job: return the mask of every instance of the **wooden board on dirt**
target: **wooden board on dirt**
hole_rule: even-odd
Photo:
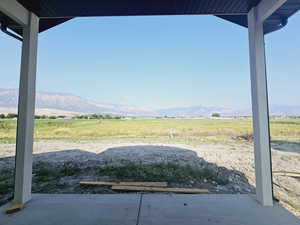
[[[22,204],[13,204],[9,206],[10,207],[6,209],[6,213],[9,214],[11,214],[19,211],[23,209],[24,207],[24,205]]]
[[[99,186],[133,186],[154,187],[167,187],[167,182],[109,182],[85,181],[81,181],[80,184],[81,185]]]
[[[208,193],[210,192],[206,189],[198,189],[180,188],[169,188],[151,187],[132,186],[128,186],[116,185],[117,186],[112,186],[112,190],[116,190],[131,191],[136,191],[155,192],[166,192],[177,193],[196,194],[201,194]]]
[[[296,177],[300,177],[300,173],[296,172],[289,172],[279,171],[275,171],[274,170],[273,175],[278,176],[283,176]]]

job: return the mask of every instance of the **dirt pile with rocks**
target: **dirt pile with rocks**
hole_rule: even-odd
[[[40,193],[117,193],[109,188],[103,187],[83,187],[79,185],[79,181],[167,181],[171,187],[200,188],[206,188],[212,193],[255,193],[254,159],[253,146],[249,144],[233,144],[229,145],[205,144],[197,146],[136,143],[79,142],[72,142],[53,141],[35,143],[34,150],[33,192]],[[274,176],[273,182],[275,196],[279,199],[282,204],[296,215],[300,217],[300,179],[291,177]],[[298,145],[293,144],[294,148],[287,148],[286,144],[274,143],[272,153],[273,171],[283,171],[300,172],[300,149]],[[11,196],[13,189],[13,175],[15,146],[11,144],[1,144],[0,161],[0,196],[3,201]]]

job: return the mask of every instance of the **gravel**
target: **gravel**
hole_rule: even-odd
[[[216,171],[220,179],[228,179],[229,183],[225,185],[220,185],[207,180],[204,180],[202,185],[209,184],[210,190],[216,193],[254,193],[255,189],[254,164],[254,155],[251,144],[233,144],[229,145],[209,144],[203,144],[196,147],[185,145],[181,145],[138,143],[122,143],[116,142],[112,143],[104,142],[74,142],[50,141],[48,142],[39,142],[34,144],[34,162],[39,163],[62,164],[68,162],[76,163],[82,168],[97,166],[121,166],[130,163],[139,164],[168,163],[172,163],[184,166],[187,165],[198,168],[209,168]],[[300,217],[300,180],[295,178],[288,177],[274,176],[274,192],[276,197],[281,200],[282,204],[296,215]],[[278,172],[279,170],[300,172],[300,150],[296,149],[300,146],[292,146],[297,148],[287,150],[287,146],[280,147],[277,143],[276,149],[282,149],[282,151],[272,149],[273,170]],[[61,188],[53,190],[59,193],[66,193],[70,192],[83,193],[114,193],[108,189],[99,188],[82,190],[78,185],[79,180],[93,180],[93,174],[87,174],[74,177],[65,177],[60,179],[58,183]],[[14,167],[14,160],[15,146],[12,144],[0,144],[0,169]],[[200,185],[191,181],[188,187],[197,187]],[[102,177],[101,180],[109,180],[109,177]],[[43,190],[42,186],[39,190]]]

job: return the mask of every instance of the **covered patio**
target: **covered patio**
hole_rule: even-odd
[[[252,224],[299,224],[299,220],[290,214],[275,202],[273,196],[269,122],[268,96],[264,36],[280,29],[287,25],[288,19],[300,9],[300,0],[191,0],[179,1],[175,0],[159,1],[107,1],[101,2],[94,0],[86,2],[78,1],[40,0],[0,0],[0,22],[2,31],[22,42],[22,55],[20,79],[17,134],[16,153],[15,187],[13,205],[25,206],[24,210],[14,215],[5,215],[4,211],[8,206],[1,207],[0,224],[94,224],[99,221],[103,224],[197,224]],[[98,16],[151,16],[160,15],[212,15],[247,28],[249,33],[249,45],[254,143],[256,184],[256,196],[230,195],[125,195],[102,196],[70,195],[31,195],[32,176],[32,159],[36,79],[37,50],[38,46],[38,34],[76,17]]]
[[[265,207],[258,205],[253,195],[231,195],[227,194],[223,195],[219,194],[204,195],[160,194],[148,194],[82,195],[73,195],[35,194],[24,210],[12,215],[5,215],[5,207],[0,208],[0,222],[4,225],[24,225],[35,224],[48,225],[52,224],[77,225],[83,224],[88,225],[100,224],[115,225],[194,225],[202,224],[209,225],[219,224],[240,225],[251,225],[255,224],[264,225],[299,225],[299,220],[279,205],[277,203],[272,207]]]

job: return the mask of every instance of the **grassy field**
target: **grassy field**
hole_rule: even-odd
[[[236,142],[235,137],[252,133],[252,123],[250,119],[200,119],[196,120],[188,119],[171,119],[127,120],[76,120],[58,119],[56,120],[36,120],[35,125],[35,141],[48,140],[66,140],[70,141],[87,140],[112,140],[145,141],[159,141],[164,142],[196,144],[202,142],[214,142],[221,143]],[[285,118],[283,119],[275,119],[271,120],[271,135],[273,141],[281,141],[300,142],[300,119]],[[0,143],[14,143],[16,135],[16,120],[5,119],[0,121]]]

